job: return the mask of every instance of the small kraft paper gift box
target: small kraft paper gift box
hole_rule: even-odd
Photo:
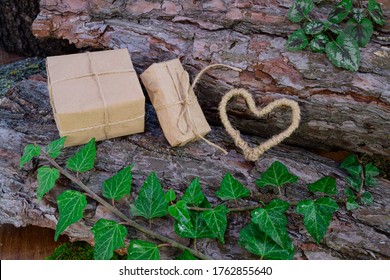
[[[211,131],[211,129],[206,120],[189,81],[189,75],[184,69],[178,58],[170,61],[153,64],[140,75],[142,81],[146,88],[151,101],[155,109],[164,134],[167,140],[171,146],[181,146],[191,141],[196,140],[201,138]]]
[[[144,132],[145,99],[136,73],[134,69],[127,49],[93,52],[70,55],[48,57],[46,62],[50,99],[56,123],[61,137],[67,136],[65,146],[72,146],[87,143],[91,138],[95,137],[97,141],[137,133]]]

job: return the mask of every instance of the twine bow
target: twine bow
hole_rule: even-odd
[[[190,98],[196,98],[192,93],[196,85],[204,73],[210,69],[213,68],[223,67],[231,69],[235,71],[241,72],[242,70],[238,68],[227,65],[221,64],[213,64],[206,67],[198,73],[194,80],[192,84],[190,85],[188,72],[184,71],[180,74],[181,76],[179,79],[179,85],[174,84],[176,91],[178,94],[179,101],[171,105],[182,104],[182,109],[177,122],[177,126],[179,130],[182,134],[188,133],[188,129],[190,128],[197,138],[201,139],[207,143],[215,148],[220,150],[227,155],[227,151],[219,146],[211,142],[205,138],[198,132],[196,124],[194,122],[191,111],[191,105],[194,101]],[[173,75],[176,72],[171,69],[169,64],[166,64],[170,75],[174,82]],[[186,130],[181,127],[181,123],[186,123],[187,125]],[[185,118],[186,116],[187,122],[183,121],[184,116]],[[161,109],[160,107],[157,109]]]

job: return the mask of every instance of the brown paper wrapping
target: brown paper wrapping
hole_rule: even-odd
[[[61,56],[48,57],[46,62],[47,66],[48,83],[50,98],[55,120],[61,137],[68,136],[64,146],[80,145],[88,142],[91,138],[95,137],[97,141],[137,133],[144,132],[145,99],[138,78],[134,69],[127,49],[114,50]]]
[[[155,109],[164,134],[167,140],[171,146],[181,146],[191,141],[196,140],[204,136],[212,130],[206,120],[196,97],[190,85],[188,73],[183,68],[181,62],[177,59],[165,62],[152,64],[146,71],[141,74],[141,79],[147,90],[148,94]]]

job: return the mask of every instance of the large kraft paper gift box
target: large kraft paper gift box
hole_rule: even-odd
[[[145,99],[136,73],[134,69],[127,49],[120,49],[79,54],[48,57],[46,62],[47,66],[48,82],[51,103],[56,123],[61,137],[67,136],[65,146],[72,146],[87,143],[91,138],[95,137],[97,141],[137,133],[144,132]]]
[[[199,104],[190,84],[188,74],[184,69],[179,59],[175,59],[166,62],[154,63],[139,76],[146,88],[151,101],[155,109],[164,134],[167,140],[171,146],[181,146],[191,141],[196,140],[201,138],[211,131],[211,129],[206,120]]]

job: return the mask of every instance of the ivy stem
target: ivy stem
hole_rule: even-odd
[[[259,204],[258,205],[242,207],[234,208],[228,208],[229,212],[237,212],[250,211],[258,208],[262,208],[262,206],[263,205]],[[189,210],[200,211],[198,212],[213,210],[213,208],[208,208],[192,207],[188,207]]]
[[[210,259],[209,257],[199,252],[181,244],[173,240],[151,230],[139,224],[132,220],[116,208],[96,194],[80,180],[63,168],[45,152],[46,151],[41,150],[41,155],[47,160],[56,168],[60,171],[59,172],[76,184],[93,199],[102,205],[111,212],[126,222],[126,224],[146,234],[152,238],[162,241],[162,242],[172,244],[170,245],[174,247],[183,250],[189,250],[192,254],[200,259]]]
[[[264,208],[265,204],[262,202],[256,205],[242,207],[236,208],[228,208],[229,212],[240,212],[251,211],[260,208]],[[193,207],[188,207],[188,210],[199,211],[197,212],[208,211],[213,210],[213,208],[209,208]],[[288,202],[290,206],[297,206],[300,201],[291,201],[293,202]],[[343,199],[338,199],[340,200],[335,200],[337,204],[343,203],[347,200]],[[357,199],[359,196],[358,194]]]
[[[309,21],[310,22],[312,22],[312,18],[311,20],[310,16],[304,14],[305,19]]]
[[[362,181],[359,187],[359,191],[357,196],[360,197],[362,195],[364,183],[365,182],[365,178],[363,166],[362,164],[361,180]]]

